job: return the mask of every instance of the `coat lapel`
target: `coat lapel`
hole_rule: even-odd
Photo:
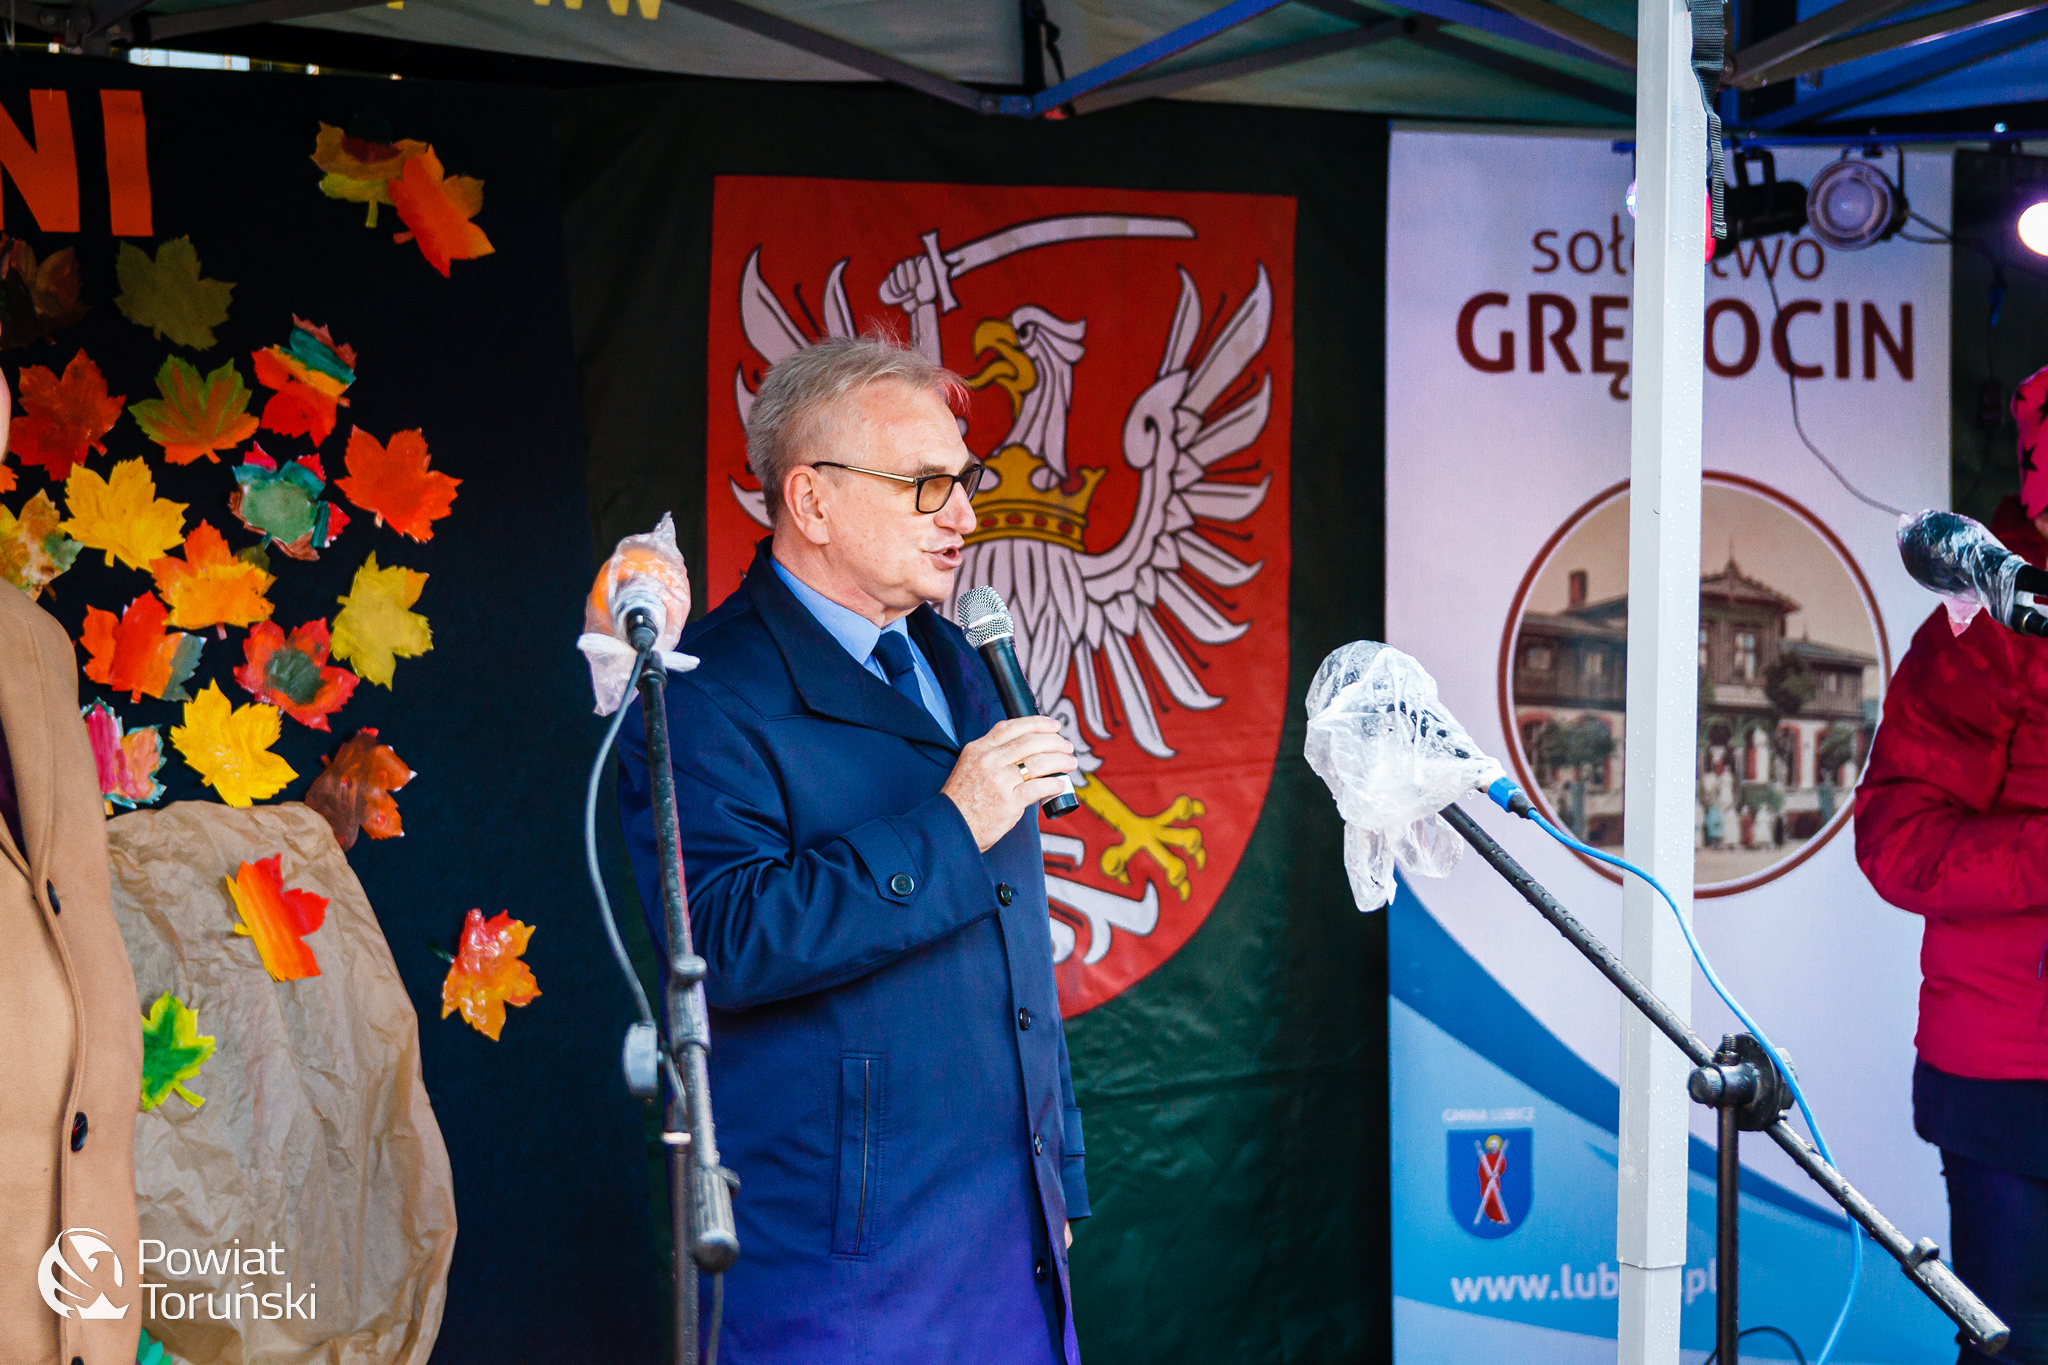
[[[909,627],[939,681],[951,709],[955,729],[963,744],[979,738],[1001,717],[1000,707],[985,669],[934,609],[925,605],[909,616]]]
[[[917,743],[935,746],[951,753],[958,749],[931,716],[860,665],[778,578],[769,562],[769,540],[762,541],[744,582],[753,605],[775,639],[807,708],[843,721],[892,733]],[[936,673],[942,665],[926,650]],[[957,676],[957,660],[950,663]]]
[[[0,727],[5,733],[26,848],[17,848],[0,820],[0,851],[33,879],[40,876],[47,860],[52,832],[54,791],[50,699],[45,696],[48,670],[28,614],[41,610],[11,587],[0,601]]]

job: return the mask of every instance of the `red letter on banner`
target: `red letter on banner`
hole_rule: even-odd
[[[78,233],[80,216],[76,161],[66,92],[54,90],[29,91],[36,145],[31,146],[7,112],[0,108],[0,170],[13,179],[39,228],[47,232]]]
[[[117,236],[153,236],[151,191],[147,163],[146,126],[140,90],[101,90],[112,233]]]
[[[1504,330],[1500,334],[1500,353],[1498,358],[1487,358],[1479,355],[1474,342],[1474,328],[1477,315],[1484,308],[1496,306],[1506,307],[1510,299],[1505,293],[1489,292],[1473,296],[1460,311],[1457,327],[1457,342],[1462,357],[1475,369],[1488,373],[1505,373],[1513,370],[1515,363],[1515,340],[1513,332]]]

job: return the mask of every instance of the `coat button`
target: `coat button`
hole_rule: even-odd
[[[1047,1281],[1048,1273],[1046,1264],[1043,1260],[1039,1260],[1034,1263],[1033,1272],[1034,1280],[1040,1283]]]
[[[1020,1007],[1017,1011],[1017,1023],[1020,1030],[1027,1031],[1032,1027],[1032,1016],[1028,1008]]]
[[[1008,883],[999,883],[996,889],[996,894],[1000,904],[1006,906],[1011,905],[1015,894],[1013,888]]]
[[[86,1115],[81,1111],[75,1114],[70,1136],[70,1142],[71,1150],[75,1152],[82,1150],[86,1140],[88,1129],[88,1120]]]
[[[915,879],[907,873],[897,873],[889,880],[889,887],[891,892],[898,896],[908,896],[914,891],[916,884]]]
[[[59,897],[53,883],[46,882],[46,895],[53,914],[61,915],[61,905]]]
[[[1032,1149],[1035,1155],[1042,1155],[1044,1148],[1043,1136],[1038,1134],[1033,1134],[1031,1139]],[[83,1116],[80,1116],[82,1122]]]

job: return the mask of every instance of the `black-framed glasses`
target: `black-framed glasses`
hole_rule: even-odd
[[[945,507],[951,496],[953,486],[957,483],[970,502],[989,474],[988,465],[973,462],[957,474],[937,474],[922,476],[908,476],[830,461],[813,461],[810,467],[844,469],[915,486],[916,511],[928,515],[936,514]]]

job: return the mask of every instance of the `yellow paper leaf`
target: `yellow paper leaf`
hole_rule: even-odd
[[[171,729],[172,742],[184,759],[228,806],[247,807],[254,800],[274,796],[298,775],[283,759],[269,751],[280,735],[281,725],[278,708],[257,702],[234,708],[215,682],[184,705],[184,724]]]
[[[410,610],[419,597],[429,575],[396,566],[381,569],[373,552],[356,573],[349,594],[338,598],[344,609],[335,617],[332,633],[332,655],[350,662],[359,677],[390,689],[396,657],[415,657],[432,649],[431,629],[426,617]]]
[[[191,630],[215,625],[244,627],[271,617],[274,606],[263,595],[275,578],[257,565],[231,554],[221,533],[203,519],[185,540],[185,560],[168,557],[157,558],[150,567],[174,625]]]
[[[70,568],[81,547],[62,533],[56,507],[42,490],[22,506],[19,515],[0,505],[0,577],[35,599],[51,580]]]
[[[106,479],[84,466],[75,467],[64,485],[69,516],[60,529],[86,547],[103,551],[109,568],[118,560],[132,568],[145,569],[184,541],[183,518],[187,505],[155,497],[156,488],[144,460],[137,458],[118,463]]]

